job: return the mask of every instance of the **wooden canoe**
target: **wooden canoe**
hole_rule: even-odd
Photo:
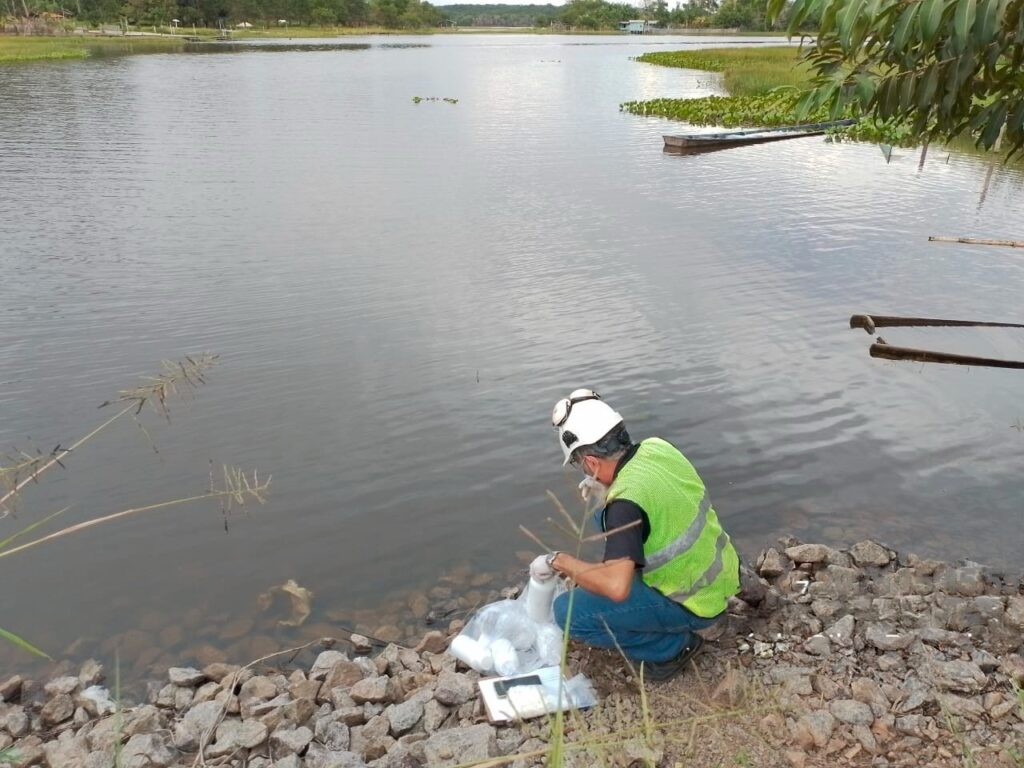
[[[776,128],[762,128],[710,133],[694,133],[663,136],[665,149],[700,149],[723,148],[782,140],[823,134],[832,129],[852,125],[857,121],[851,119],[821,123],[787,126]]]

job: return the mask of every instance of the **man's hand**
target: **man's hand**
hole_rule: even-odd
[[[534,559],[530,566],[530,573],[531,577],[543,582],[553,577],[556,573],[549,564],[547,555],[541,555]]]

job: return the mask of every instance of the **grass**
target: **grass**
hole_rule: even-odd
[[[722,73],[725,86],[732,96],[762,96],[781,86],[801,88],[807,84],[811,76],[809,68],[799,57],[799,49],[790,46],[782,47],[705,49],[707,50],[654,52],[637,57],[637,61],[657,65]]]
[[[632,114],[662,117],[698,125],[713,125],[727,127],[773,127],[857,117],[852,108],[834,116],[824,109],[805,115],[798,114],[797,105],[801,92],[809,86],[812,74],[808,66],[799,59],[798,49],[794,47],[767,47],[763,48],[731,48],[691,51],[657,52],[637,57],[638,62],[721,73],[730,96],[711,96],[695,99],[660,99],[627,102],[620,105],[621,110]],[[861,119],[856,125],[833,132],[831,138],[838,141],[849,140],[882,143],[905,147],[920,144],[918,138],[907,123]]]
[[[139,36],[117,37],[59,36],[20,36],[0,35],[0,64],[9,64],[39,61],[79,60],[92,57],[146,53],[163,53],[181,51],[186,41],[165,37],[147,37]]]

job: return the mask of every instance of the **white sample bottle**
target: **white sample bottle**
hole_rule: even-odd
[[[448,652],[457,659],[478,672],[485,673],[491,671],[493,664],[492,656],[488,648],[479,642],[465,635],[459,635],[453,639]]]
[[[526,609],[529,616],[536,623],[551,623],[551,610],[556,583],[556,579],[552,577],[543,581],[530,577],[526,599]]]

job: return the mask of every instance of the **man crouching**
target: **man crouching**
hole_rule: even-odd
[[[606,495],[594,518],[607,535],[603,563],[588,563],[560,551],[535,559],[530,574],[543,580],[561,572],[579,587],[555,599],[555,620],[576,640],[601,648],[619,647],[631,661],[644,664],[645,679],[666,680],[682,670],[704,643],[695,631],[711,626],[726,609],[728,599],[740,591],[739,558],[716,515],[703,482],[690,462],[670,443],[655,437],[632,443],[621,416],[592,391],[582,389],[557,402],[551,415],[565,459],[585,474],[581,489]]]

